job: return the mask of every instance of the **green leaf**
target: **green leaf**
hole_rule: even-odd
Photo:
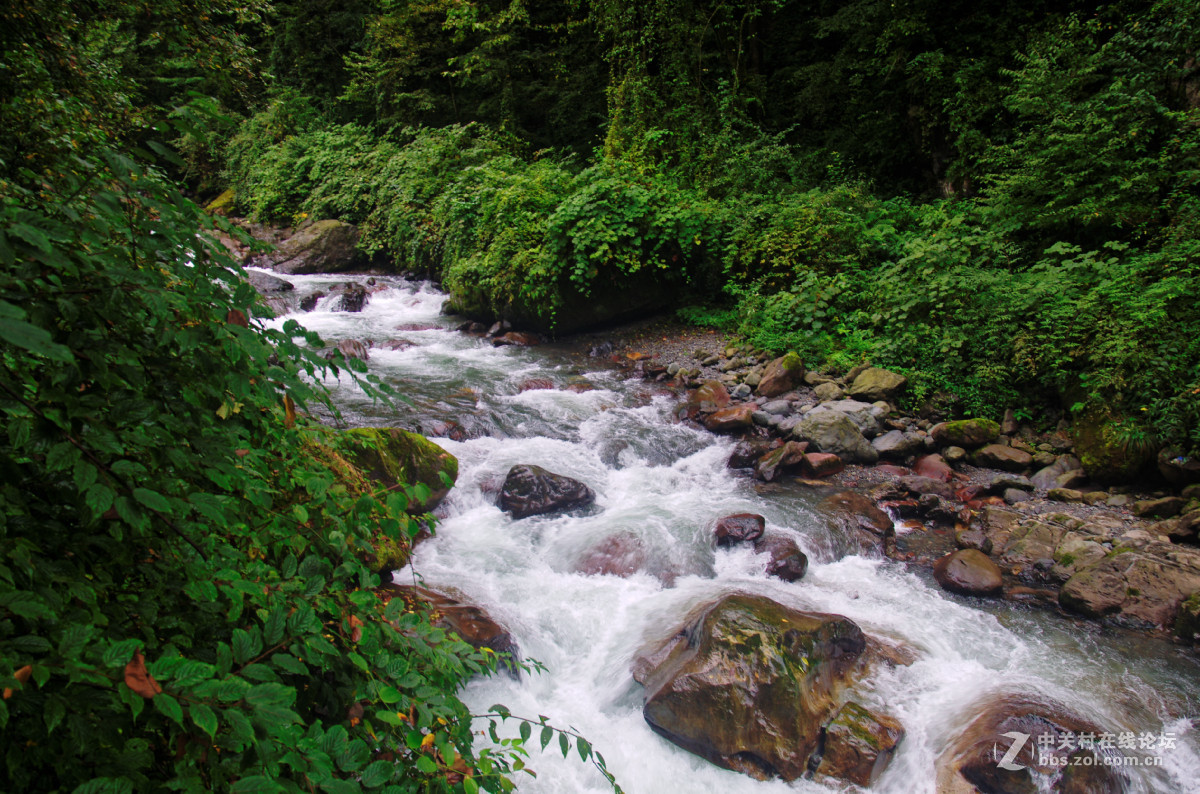
[[[581,759],[586,762],[591,754],[591,744],[585,739],[580,736],[577,740],[577,749]]]
[[[184,728],[182,708],[175,698],[165,693],[160,693],[153,698],[153,702],[157,710],[177,723]]]
[[[392,687],[388,686],[380,687],[379,693],[379,697],[382,702],[386,704],[390,704],[398,702],[402,700],[403,696],[399,691]]]
[[[570,743],[567,734],[560,732],[559,737],[560,748],[565,759],[569,753]]]
[[[231,794],[271,794],[288,790],[284,786],[263,774],[244,777],[233,783],[230,789]]]
[[[309,671],[308,667],[293,655],[285,653],[276,653],[271,658],[273,663],[286,672],[298,675],[307,675]]]
[[[544,750],[548,745],[553,736],[554,730],[549,725],[542,728],[540,740],[541,749]]]
[[[142,646],[143,642],[137,639],[127,639],[113,644],[103,653],[102,662],[105,667],[119,666],[123,666],[131,660],[133,656]]]
[[[43,356],[51,360],[66,363],[74,360],[72,353],[67,347],[54,342],[50,333],[43,329],[30,324],[22,320],[0,317],[0,340],[24,349],[34,354]]]
[[[416,766],[419,771],[427,775],[434,775],[437,771],[437,767],[435,762],[426,755],[422,755],[417,758]]]
[[[378,787],[389,780],[395,772],[395,764],[392,762],[380,760],[368,765],[361,773],[361,782],[364,786],[371,787]]]
[[[154,491],[145,488],[137,487],[132,490],[133,497],[139,502],[145,506],[159,513],[170,513],[170,504],[162,495]]]
[[[528,741],[531,734],[531,727],[530,723],[526,721],[521,721],[519,728],[519,733],[522,741]]]
[[[478,784],[474,780],[472,777],[464,777],[463,782],[464,794],[476,794],[479,790]]]
[[[216,715],[210,707],[202,703],[193,703],[189,709],[190,715],[194,723],[212,739],[215,735],[218,725]]]

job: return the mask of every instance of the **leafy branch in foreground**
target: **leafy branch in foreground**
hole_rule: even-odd
[[[513,788],[507,774],[520,759],[521,744],[475,752],[469,712],[456,694],[468,677],[496,670],[497,658],[430,624],[428,613],[377,591],[381,579],[363,561],[380,535],[407,543],[424,524],[405,509],[421,496],[416,487],[381,493],[346,463],[339,435],[306,419],[302,410],[329,397],[314,386],[329,365],[315,353],[322,340],[293,323],[271,332],[252,319],[262,311],[240,268],[211,237],[214,223],[152,169],[111,150],[78,163],[38,194],[10,183],[0,203],[0,549],[0,765],[14,790],[118,791],[498,791]],[[371,394],[386,396],[368,375],[359,381]]]

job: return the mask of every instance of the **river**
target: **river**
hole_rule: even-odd
[[[390,410],[372,402],[346,378],[328,382],[348,424],[428,430],[443,420],[460,423],[465,440],[434,439],[461,462],[458,483],[441,509],[436,537],[418,547],[412,567],[396,573],[396,579],[454,591],[485,608],[515,636],[525,657],[540,661],[548,671],[514,680],[505,675],[471,683],[463,697],[477,711],[501,702],[518,715],[543,715],[586,736],[630,794],[702,792],[729,794],[832,790],[813,781],[761,782],[714,766],[655,735],[641,716],[642,694],[628,667],[641,646],[670,634],[691,607],[733,590],[765,595],[789,606],[846,615],[869,633],[911,646],[919,656],[911,666],[879,667],[856,692],[856,699],[902,721],[908,736],[874,791],[935,792],[936,759],[958,737],[988,693],[1033,692],[1061,702],[1108,733],[1154,734],[1175,745],[1152,751],[1162,766],[1130,770],[1129,791],[1200,791],[1200,742],[1194,726],[1200,718],[1200,668],[1194,655],[1168,643],[1089,624],[1010,602],[962,598],[944,593],[927,574],[888,560],[834,556],[837,539],[816,511],[811,491],[797,485],[760,496],[747,478],[726,468],[733,442],[672,420],[676,398],[611,368],[550,347],[502,347],[452,330],[461,320],[439,315],[444,296],[428,284],[383,277],[362,313],[334,312],[327,297],[311,312],[291,315],[329,341],[374,339],[368,368],[412,401]],[[495,491],[509,467],[519,463],[536,464],[587,483],[597,494],[596,506],[580,514],[514,520],[495,506]],[[764,576],[765,558],[745,549],[715,551],[711,544],[711,520],[737,511],[763,514],[770,530],[792,534],[811,560],[806,578],[791,584]],[[597,771],[574,755],[564,761],[554,745],[529,760],[538,777],[517,774],[522,792],[605,792],[609,787]],[[580,575],[573,569],[596,542],[620,532],[639,538],[653,570],[629,576]],[[300,295],[366,276],[292,276]]]

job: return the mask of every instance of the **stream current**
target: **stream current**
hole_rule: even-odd
[[[642,693],[628,669],[639,649],[674,632],[690,608],[735,590],[764,595],[791,607],[847,615],[867,633],[906,645],[919,655],[910,666],[878,666],[855,691],[855,700],[901,720],[908,734],[873,791],[936,792],[937,758],[956,740],[990,694],[1035,693],[1063,704],[1107,733],[1153,734],[1161,746],[1143,752],[1156,766],[1125,769],[1132,792],[1200,792],[1200,667],[1194,655],[1170,644],[1002,601],[963,598],[941,591],[928,574],[885,559],[835,555],[839,540],[816,510],[813,492],[798,485],[759,495],[752,480],[725,467],[733,442],[672,420],[678,397],[554,347],[500,347],[453,330],[461,320],[439,315],[445,296],[429,284],[376,276],[375,292],[361,313],[332,312],[335,298],[322,298],[312,312],[280,316],[275,325],[293,317],[329,342],[372,340],[368,367],[412,401],[389,409],[373,402],[347,378],[327,381],[348,425],[400,427],[426,433],[443,421],[461,425],[466,440],[432,439],[459,459],[461,475],[439,513],[436,536],[418,547],[411,567],[395,573],[399,582],[419,581],[483,607],[513,634],[525,658],[539,660],[548,672],[473,681],[462,697],[477,712],[501,702],[514,713],[577,729],[602,754],[623,788],[631,794],[822,792],[838,789],[808,780],[761,782],[713,765],[654,734],[641,715]],[[596,505],[583,513],[515,519],[495,507],[496,492],[510,466],[531,463],[583,481],[596,492]],[[760,513],[771,531],[791,534],[810,558],[809,573],[795,584],[765,577],[766,558],[747,549],[712,549],[711,521],[736,512]],[[521,792],[609,792],[605,779],[574,753],[564,761],[555,742],[542,754],[532,742],[529,765],[538,775],[516,774]],[[574,569],[597,543],[619,533],[636,537],[646,552],[647,568],[628,577],[581,574]],[[368,277],[290,276],[300,297]]]

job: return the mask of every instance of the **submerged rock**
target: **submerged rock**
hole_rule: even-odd
[[[794,539],[785,535],[774,533],[768,533],[754,541],[754,548],[756,553],[769,555],[770,559],[766,568],[766,574],[789,582],[800,580],[805,575],[808,565],[808,559]]]
[[[516,465],[510,469],[502,487],[499,499],[500,508],[518,518],[563,511],[590,505],[594,500],[595,494],[586,484],[572,478],[554,473],[535,465]]]
[[[717,521],[714,530],[714,535],[717,546],[728,546],[744,542],[754,541],[763,535],[765,528],[765,518],[761,515],[746,513],[741,513],[723,517]]]
[[[858,626],[843,616],[793,610],[760,596],[733,594],[693,611],[679,632],[662,645],[634,661],[634,677],[645,686],[643,715],[653,730],[674,743],[720,766],[763,779],[775,776],[791,781],[804,775],[838,696],[862,657],[867,641]]]

